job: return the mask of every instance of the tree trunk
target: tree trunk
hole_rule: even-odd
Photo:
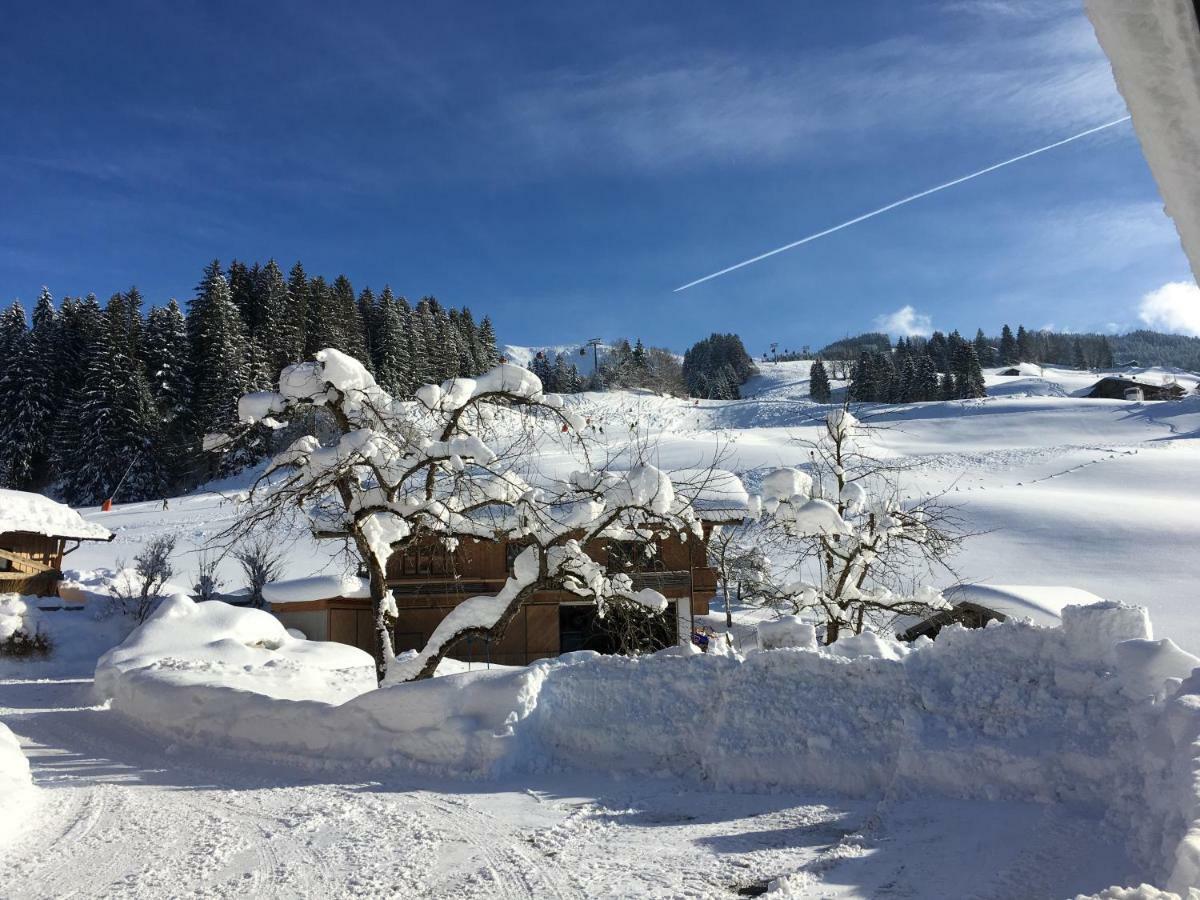
[[[508,626],[527,599],[540,590],[551,589],[558,586],[535,581],[520,590],[492,626],[488,628],[476,626],[461,629],[443,641],[434,653],[424,664],[421,669],[411,680],[416,681],[432,678],[439,663],[456,644],[468,637],[478,637],[497,641],[502,638]]]

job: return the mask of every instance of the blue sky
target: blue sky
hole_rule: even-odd
[[[1079,1],[696,3],[225,3],[17,4],[6,11],[0,49],[0,293],[30,301],[44,283],[58,296],[139,286],[152,302],[188,298],[206,259],[302,259],[307,269],[415,297],[427,294],[492,315],[504,341],[564,344],[584,337],[628,335],[681,349],[713,330],[739,332],[755,352],[771,341],[812,346],[889,321],[898,330],[998,328],[1004,322],[1078,330],[1140,327],[1141,298],[1171,281],[1190,280],[1189,268],[1128,123],[676,295],[677,285],[921,189],[1126,114]]]

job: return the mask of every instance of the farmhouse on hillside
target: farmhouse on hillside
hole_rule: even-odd
[[[716,571],[707,564],[707,540],[714,526],[742,521],[750,503],[740,479],[728,472],[706,473],[706,485],[691,503],[703,525],[704,541],[676,536],[655,540],[652,548],[634,541],[600,540],[586,547],[588,554],[612,571],[629,573],[635,590],[654,588],[668,600],[668,618],[677,625],[661,638],[664,646],[691,640],[694,616],[707,614],[717,587]],[[399,612],[393,637],[396,651],[421,650],[438,624],[460,603],[476,595],[497,594],[512,571],[513,561],[525,545],[519,541],[462,538],[453,552],[434,539],[393,555],[387,568],[388,584]],[[584,649],[611,653],[614,648],[599,622],[595,603],[567,591],[545,591],[534,594],[510,623],[503,637],[496,642],[467,641],[452,650],[450,656],[461,661],[524,665],[538,659]],[[366,578],[319,577],[271,583],[263,589],[272,611],[285,626],[296,628],[312,640],[334,640],[375,652],[372,610]]]
[[[1090,398],[1099,398],[1135,401],[1176,400],[1186,393],[1179,384],[1172,382],[1155,384],[1147,381],[1138,380],[1136,376],[1105,376],[1094,385],[1086,396]]]
[[[114,535],[103,526],[85,521],[76,510],[38,494],[0,488],[0,592],[40,596],[57,595],[60,580],[62,559],[82,541],[111,541]]]
[[[967,628],[982,628],[992,621],[1005,621],[1009,619],[1027,619],[1038,625],[1056,626],[1061,624],[1062,610],[1069,605],[1088,605],[1104,602],[1102,598],[1079,588],[1052,586],[963,584],[948,589],[942,594],[952,607],[899,631],[898,638],[903,641],[911,641],[922,636],[935,638],[944,626],[956,623]]]

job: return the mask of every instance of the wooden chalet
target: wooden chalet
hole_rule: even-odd
[[[677,625],[663,637],[663,646],[691,640],[694,616],[707,614],[717,588],[716,570],[707,564],[707,538],[714,526],[740,521],[746,514],[749,499],[737,476],[722,472],[719,480],[692,503],[704,525],[704,539],[673,537],[655,540],[652,553],[640,542],[599,540],[586,547],[587,553],[614,573],[628,572],[635,589],[654,588],[668,600],[668,613]],[[473,596],[498,593],[511,572],[514,560],[524,547],[523,542],[462,539],[453,552],[433,541],[394,555],[388,564],[388,583],[399,611],[394,637],[397,652],[422,649],[436,627],[459,603]],[[467,662],[525,665],[538,659],[584,649],[611,652],[610,640],[599,626],[595,603],[565,591],[542,591],[528,600],[498,642],[468,641],[453,649],[449,656]],[[268,585],[263,592],[274,614],[287,626],[300,630],[310,639],[340,641],[374,652],[373,621],[367,582],[361,578],[318,577]]]
[[[1134,376],[1106,376],[1098,381],[1086,395],[1090,398],[1099,398],[1138,401],[1179,400],[1186,392],[1177,382],[1157,383],[1141,380]]]
[[[84,520],[77,511],[39,494],[5,489],[0,489],[0,592],[39,596],[57,596],[63,557],[84,541],[111,541],[114,535],[102,526]]]
[[[899,629],[896,637],[903,641],[911,641],[923,636],[934,639],[946,625],[955,624],[968,628],[984,628],[989,622],[1025,619],[1042,626],[1051,627],[1061,625],[1062,611],[1067,605],[1087,605],[1104,602],[1102,598],[1079,588],[1055,586],[965,584],[952,587],[942,593],[952,607]]]

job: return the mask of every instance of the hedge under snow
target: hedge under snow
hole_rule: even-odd
[[[684,647],[637,659],[580,653],[512,670],[479,672],[367,691],[342,703],[279,698],[280,668],[329,666],[310,686],[355,657],[331,658],[311,643],[289,638],[266,613],[180,599],[162,607],[142,629],[100,661],[95,683],[117,712],[168,739],[330,768],[392,767],[466,777],[561,769],[677,775],[729,789],[810,789],[881,798],[915,795],[1070,804],[1107,818],[1127,834],[1131,855],[1174,891],[1200,882],[1200,794],[1197,783],[1200,724],[1200,673],[1190,674],[1197,660],[1166,641],[1152,641],[1145,610],[1113,604],[1066,608],[1060,629],[1013,622],[973,631],[948,626],[936,641],[905,645],[870,635],[838,642],[838,655],[816,648],[810,626],[776,629],[763,644],[794,646],[733,656],[688,653]],[[359,653],[364,683],[370,679],[370,659]]]

